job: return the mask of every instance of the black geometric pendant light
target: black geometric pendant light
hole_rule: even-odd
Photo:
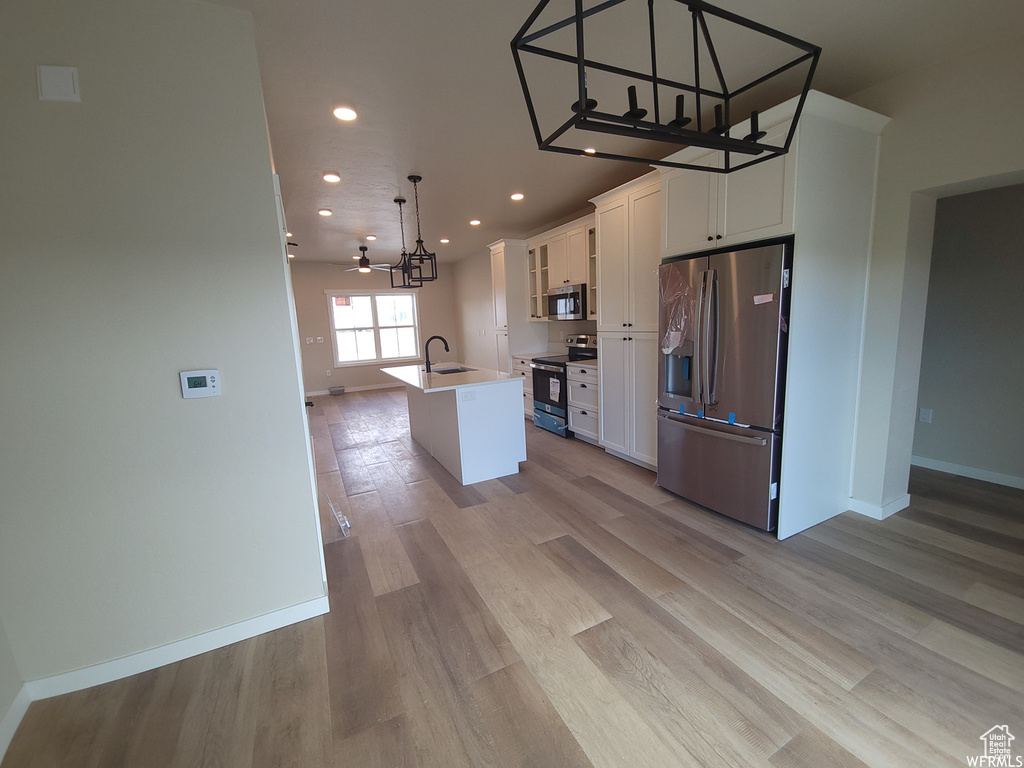
[[[510,44],[539,150],[725,173],[781,155],[789,150],[821,51],[819,47],[698,0],[541,0]],[[797,96],[796,110],[784,140],[777,136],[768,144],[759,125],[759,111]],[[722,152],[722,162],[714,165],[686,163],[670,156],[689,145]]]
[[[402,249],[399,262],[390,267],[391,288],[416,288],[422,286],[422,281],[417,279],[418,271],[413,266],[406,248],[404,232],[404,218],[402,212],[402,207],[407,201],[402,197],[397,197],[393,200],[399,206]]]
[[[409,256],[410,263],[419,269],[417,280],[424,282],[437,280],[436,254],[426,250],[422,239],[418,198],[418,184],[423,178],[418,175],[409,175],[408,180],[414,184],[414,194],[417,222],[417,232],[416,249]]]

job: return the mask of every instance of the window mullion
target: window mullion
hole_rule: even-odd
[[[373,321],[373,326],[375,346],[375,358],[378,362],[382,360],[382,348],[381,344],[379,322],[377,310],[377,295],[371,295],[371,309]]]

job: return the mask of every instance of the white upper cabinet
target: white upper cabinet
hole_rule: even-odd
[[[530,284],[529,312],[530,320],[547,320],[547,295],[550,289],[570,284],[589,284],[590,265],[588,243],[588,233],[595,227],[592,214],[531,238],[528,245],[528,253]]]
[[[664,173],[664,209],[666,226],[662,254],[667,257],[788,234],[793,231],[796,166],[796,152],[726,174],[676,169]],[[783,144],[790,125],[789,120],[768,130],[765,143]],[[722,153],[714,152],[694,160],[694,164],[720,168]]]
[[[638,331],[656,331],[658,322],[658,282],[657,271],[661,256],[660,246],[662,211],[660,182],[655,172],[594,199],[596,207],[596,223],[598,298],[598,331],[612,332],[627,329]]]
[[[588,266],[587,233],[590,227],[579,227],[567,233],[567,252],[565,278],[566,284],[586,284],[588,280]]]

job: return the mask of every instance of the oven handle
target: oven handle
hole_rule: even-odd
[[[529,367],[557,373],[560,373],[564,370],[561,368],[556,366],[552,366],[531,362]]]

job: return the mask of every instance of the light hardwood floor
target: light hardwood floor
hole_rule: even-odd
[[[881,523],[850,513],[783,542],[689,505],[654,486],[654,475],[579,441],[566,441],[528,425],[528,459],[517,476],[463,487],[410,439],[403,390],[318,398],[310,416],[317,455],[331,610],[328,615],[115,683],[32,704],[1,768],[53,766],[299,766],[456,768],[460,766],[584,767],[771,766],[782,768],[861,766],[962,766],[983,747],[979,737],[992,726],[1006,724],[1024,746],[1024,493],[915,468],[912,507]],[[344,538],[326,503],[327,493],[352,523],[352,538]]]

